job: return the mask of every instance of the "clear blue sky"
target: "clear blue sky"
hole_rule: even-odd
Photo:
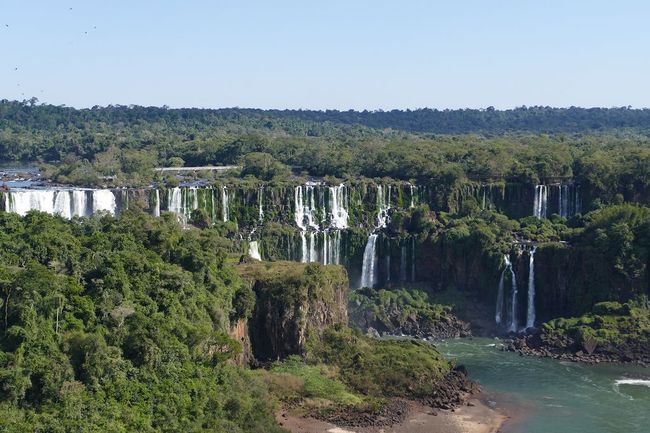
[[[650,1],[609,0],[508,0],[388,1],[380,0],[224,1],[174,0],[0,0],[0,99],[24,99],[35,95],[43,102],[80,107],[115,104],[223,107],[377,109],[430,107],[443,108],[536,105],[569,106],[650,106]]]

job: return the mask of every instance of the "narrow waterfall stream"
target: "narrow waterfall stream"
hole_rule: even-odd
[[[362,273],[360,287],[374,287],[376,283],[376,264],[377,260],[376,251],[376,243],[379,231],[387,226],[389,219],[388,211],[390,210],[390,206],[391,186],[389,185],[386,190],[382,185],[378,185],[376,202],[378,211],[374,230],[370,235],[366,244],[364,251],[362,266]]]
[[[547,214],[547,209],[548,189],[547,185],[537,185],[535,188],[534,202],[533,215],[538,218],[546,218]]]
[[[250,257],[256,260],[262,260],[261,255],[259,250],[259,246],[258,241],[252,241],[250,242],[249,243],[249,251],[248,253]]]
[[[533,246],[530,252],[529,261],[528,291],[528,298],[527,313],[526,328],[530,328],[534,327],[536,317],[535,306],[535,269],[534,260],[536,249],[537,248]]]
[[[376,246],[377,234],[375,232],[369,236],[368,241],[365,247],[363,257],[362,273],[360,287],[374,287],[375,281]]]
[[[509,255],[507,253],[504,257],[504,263],[505,265],[501,273],[498,285],[497,300],[495,316],[495,321],[497,325],[501,325],[504,319],[505,296],[505,285],[506,275],[510,275],[511,284],[510,301],[510,316],[509,331],[517,331],[517,326],[518,322],[517,317],[517,298],[518,292],[515,272]]]

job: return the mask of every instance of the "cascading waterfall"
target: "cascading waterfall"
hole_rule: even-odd
[[[377,234],[375,233],[370,235],[364,250],[362,271],[360,287],[374,287],[375,281],[376,247]]]
[[[517,304],[518,288],[516,280],[516,276],[511,262],[509,268],[511,276],[511,283],[512,287],[511,292],[511,321],[509,331],[516,332],[518,328],[517,311]]]
[[[391,184],[387,186],[387,191],[385,191],[382,185],[377,185],[377,202],[378,212],[376,224],[375,229],[381,229],[386,227],[389,221],[388,211],[390,210]]]
[[[72,209],[71,213],[72,217],[83,217],[88,215],[87,208],[88,204],[87,195],[88,197],[87,191],[83,190],[72,190]]]
[[[382,185],[377,185],[377,206],[378,212],[374,231],[370,235],[366,244],[363,257],[362,268],[361,287],[374,287],[376,280],[375,272],[377,259],[376,254],[376,241],[380,230],[386,227],[389,221],[389,217],[391,189],[390,184],[385,191]]]
[[[417,187],[411,183],[409,183],[410,197],[410,208],[414,208],[416,204],[416,201]]]
[[[116,198],[112,191],[108,190],[93,190],[92,194],[93,206],[93,213],[101,212],[102,211],[107,212],[113,216],[116,212]]]
[[[248,255],[253,259],[261,261],[261,254],[260,254],[258,241],[250,241],[249,244],[249,250]]]
[[[548,189],[547,185],[538,185],[535,187],[534,204],[533,215],[538,218],[546,218],[547,212],[547,207]]]
[[[5,194],[5,209],[9,212],[17,213],[22,216],[33,210],[61,216],[67,218],[88,216],[101,211],[107,212],[113,215],[117,212],[116,197],[111,190],[52,190],[44,190],[14,190]],[[92,208],[88,210],[88,194],[92,196]]]
[[[72,216],[72,206],[71,195],[69,191],[58,191],[55,196],[54,209],[54,214],[57,214],[64,218],[70,219]]]
[[[558,186],[558,211],[560,216],[566,218],[569,216],[569,186],[562,184]]]
[[[159,217],[160,215],[160,194],[158,189],[155,189],[154,194],[154,203],[152,213],[154,217]]]
[[[337,186],[329,186],[329,202],[331,227],[337,229],[344,229],[348,228],[348,217],[349,217],[347,209],[348,203],[347,194],[347,190],[344,184],[341,184]]]
[[[222,221],[226,223],[229,219],[229,200],[228,191],[226,187],[227,186],[222,186],[222,195],[221,193],[222,201]]]
[[[507,273],[510,273],[511,281],[511,321],[509,327],[511,331],[517,331],[517,319],[516,315],[517,307],[517,289],[516,276],[509,256],[507,253],[504,257],[504,263],[505,265],[500,276],[498,287],[495,319],[496,325],[501,325],[503,318],[503,310],[505,303],[505,278]]]
[[[308,248],[306,233],[307,232],[303,230],[302,229],[300,233],[301,239],[301,261],[302,263],[306,263],[310,261],[310,259],[309,255],[310,251]]]
[[[258,194],[258,220],[261,225],[264,221],[263,200],[263,186],[260,186]]]
[[[536,247],[533,246],[530,252],[529,261],[528,291],[528,298],[527,313],[526,328],[530,328],[534,327],[536,317],[535,306],[535,275],[534,258],[536,250]]]
[[[510,260],[507,254],[504,257],[505,266],[502,271],[500,277],[498,285],[497,298],[496,306],[495,321],[497,325],[501,324],[505,296],[504,291],[505,275],[508,269],[511,265]]]
[[[5,209],[10,212],[16,213],[22,216],[26,215],[30,210],[34,210],[51,214],[54,214],[54,190],[23,190],[18,191],[12,191],[6,194],[6,202]]]
[[[311,228],[315,230],[319,230],[319,225],[317,221],[317,212],[315,199],[314,186],[313,184],[309,184],[302,186],[296,186],[294,190],[294,199],[295,207],[294,211],[295,221],[298,227],[304,230]]]

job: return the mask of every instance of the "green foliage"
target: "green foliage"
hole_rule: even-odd
[[[647,346],[650,342],[650,312],[647,305],[647,298],[641,298],[623,304],[616,302],[605,302],[594,305],[592,311],[580,317],[555,319],[542,325],[543,338],[553,339],[567,337],[582,345],[592,341],[605,350],[611,347],[619,347],[625,344],[630,344],[641,347]]]
[[[284,178],[290,174],[290,169],[276,159],[271,154],[260,152],[253,152],[244,156],[242,162],[243,167],[241,173],[242,176],[251,175],[261,180],[270,181],[276,178]]]
[[[308,360],[316,364],[323,363],[339,367],[341,380],[354,390],[368,396],[421,397],[432,395],[437,388],[437,384],[450,369],[450,365],[432,345],[411,340],[377,340],[366,337],[356,331],[341,327],[332,327],[325,331],[320,339],[312,341],[308,354]]]
[[[451,307],[430,302],[429,297],[425,292],[415,289],[401,289],[379,290],[368,288],[364,288],[350,292],[350,317],[361,317],[370,313],[384,324],[388,330],[402,325],[410,318],[416,318],[418,322],[436,321],[451,311]],[[399,312],[396,318],[395,312]],[[398,323],[394,323],[395,318]]]
[[[355,405],[364,401],[361,397],[349,391],[343,383],[336,377],[336,373],[332,368],[325,365],[306,365],[303,360],[296,356],[292,356],[281,362],[276,363],[269,369],[272,377],[271,382],[276,385],[271,389],[279,394],[283,400],[304,399],[320,399],[329,401],[336,404]],[[286,376],[292,376],[299,379],[296,387],[288,387],[280,382],[291,381],[292,378]]]
[[[153,218],[135,211],[124,212],[119,220],[109,217],[71,221],[33,212],[24,218],[0,213],[0,296],[2,303],[0,330],[0,431],[122,431],[167,432],[190,431],[277,432],[265,381],[229,361],[242,350],[239,343],[228,336],[230,318],[246,317],[252,308],[251,292],[226,263],[222,240],[214,230],[182,230],[172,218]]]

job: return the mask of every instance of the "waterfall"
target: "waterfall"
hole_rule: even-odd
[[[380,229],[385,228],[390,220],[388,213],[390,207],[391,185],[388,185],[387,191],[385,191],[382,185],[377,185],[377,205],[378,211],[377,220],[375,228]]]
[[[175,187],[168,190],[168,211],[172,212],[181,216],[184,214],[183,210],[182,195],[182,191],[180,187]]]
[[[558,191],[558,214],[562,217],[566,218],[570,216],[569,211],[569,186],[560,184]]]
[[[360,287],[374,287],[375,281],[376,246],[377,234],[374,233],[369,236],[368,241],[364,249],[361,282]]]
[[[72,206],[71,213],[72,217],[78,216],[79,217],[83,217],[88,215],[87,206],[88,208],[88,196],[87,191],[83,190],[72,190]]]
[[[323,235],[323,252],[321,256],[322,258],[322,264],[327,265],[330,258],[328,254],[328,232],[324,230]]]
[[[504,259],[505,266],[501,273],[498,285],[497,299],[496,306],[495,321],[497,325],[500,325],[502,320],[503,307],[504,303],[504,285],[505,275],[507,270],[510,266],[510,260],[507,254],[506,256],[505,254]]]
[[[317,242],[316,233],[312,231],[310,232],[309,233],[309,257],[307,261],[310,262],[314,262],[318,261],[316,240]]]
[[[503,318],[503,309],[505,301],[505,276],[509,271],[511,278],[511,316],[510,331],[517,331],[517,320],[516,316],[517,306],[517,289],[516,276],[509,255],[507,254],[503,256],[505,265],[500,276],[498,287],[496,308],[495,321],[497,325],[501,325]]]
[[[343,184],[336,186],[329,186],[330,223],[332,228],[340,229],[344,229],[348,228],[347,194],[347,190]]]
[[[109,190],[44,190],[14,190],[5,194],[5,211],[25,216],[30,210],[34,210],[60,216],[67,219],[74,217],[81,217],[88,216],[95,212],[104,210],[112,214],[116,213],[116,200],[114,194]],[[88,194],[93,195],[92,208],[88,211]]]
[[[54,210],[54,214],[57,214],[64,218],[69,219],[72,217],[71,195],[69,191],[57,191],[55,195]]]
[[[527,313],[526,328],[530,328],[534,327],[536,317],[535,310],[535,277],[534,258],[536,250],[536,247],[533,247],[530,252],[529,263],[528,291],[528,298]]]
[[[535,187],[534,204],[533,215],[539,218],[546,218],[547,212],[547,207],[548,189],[546,185],[538,185]]]
[[[249,244],[249,250],[248,255],[253,259],[262,261],[261,256],[259,250],[259,246],[258,241],[250,241]]]
[[[229,200],[228,191],[226,187],[227,186],[222,186],[222,221],[226,223],[229,219]]]
[[[93,214],[104,211],[114,216],[116,212],[116,198],[112,191],[108,190],[92,190],[92,208]]]
[[[51,214],[54,214],[54,190],[19,190],[17,191],[11,191],[6,194],[6,204],[5,208],[8,212],[12,212],[24,216],[31,210],[34,210]]]
[[[309,262],[309,251],[307,241],[306,232],[302,229],[300,233],[301,239],[301,263],[305,263]]]
[[[154,194],[154,204],[152,213],[154,217],[159,217],[160,215],[160,194],[158,189],[155,189]]]
[[[264,220],[263,201],[263,186],[260,186],[258,194],[258,219],[260,224],[262,224]]]
[[[516,280],[516,276],[511,262],[509,268],[511,276],[511,287],[512,285],[511,293],[511,321],[509,331],[516,332],[518,328],[517,325],[518,321],[517,320],[517,301],[518,289]]]
[[[409,183],[410,195],[410,208],[414,208],[416,204],[416,199],[417,187],[411,183]]]
[[[316,222],[317,213],[315,200],[314,187],[311,183],[303,186],[296,186],[294,190],[294,215],[296,224],[301,230],[305,230],[309,227],[318,230],[320,225]]]
[[[328,237],[327,233],[325,238],[329,240],[328,252],[330,257],[326,263],[333,264],[340,264],[341,262],[340,258],[341,238],[341,230],[333,230]]]

